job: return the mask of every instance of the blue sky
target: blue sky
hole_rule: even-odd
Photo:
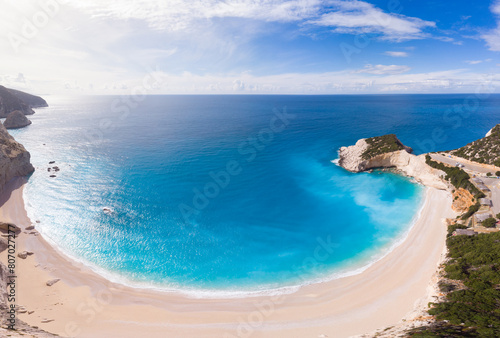
[[[228,1],[202,0],[180,1],[124,0],[120,1],[98,0],[24,0],[0,0],[0,57],[0,84],[45,94],[129,94],[133,93],[160,94],[196,93],[209,94],[338,94],[361,93],[459,93],[481,91],[500,92],[500,0],[465,1],[387,0],[356,1],[348,0],[246,0]],[[153,76],[158,81],[154,87],[143,85],[145,79]]]

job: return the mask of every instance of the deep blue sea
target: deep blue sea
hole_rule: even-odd
[[[333,164],[339,147],[353,144],[359,138],[394,133],[417,153],[455,148],[481,137],[500,120],[500,96],[446,95],[367,95],[363,96],[150,96],[141,101],[131,97],[94,96],[80,97],[46,97],[50,107],[36,110],[31,126],[11,132],[31,153],[36,170],[25,189],[25,197],[29,215],[43,236],[68,255],[83,262],[108,278],[134,285],[201,295],[268,290],[334,278],[358,271],[386,253],[408,232],[422,204],[424,188],[403,177],[387,172],[352,174]],[[47,171],[52,166],[59,166],[60,172]]]

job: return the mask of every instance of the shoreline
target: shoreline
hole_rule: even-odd
[[[330,337],[360,335],[397,324],[410,313],[415,311],[415,304],[427,304],[429,284],[443,258],[442,253],[445,248],[446,228],[441,219],[455,215],[451,210],[451,198],[448,192],[427,188],[420,216],[411,227],[404,239],[388,253],[367,267],[360,273],[320,283],[304,285],[291,294],[237,298],[211,298],[193,299],[181,294],[129,287],[110,282],[82,264],[70,260],[39,235],[22,233],[18,239],[19,252],[23,250],[32,251],[36,253],[25,260],[17,259],[19,280],[19,303],[34,314],[20,314],[19,318],[30,324],[61,335],[78,337],[119,335],[123,337],[133,337],[147,330],[150,337],[160,337],[168,333],[172,336],[196,337],[274,336],[278,333],[293,337],[326,335]],[[22,179],[18,179],[4,188],[1,199],[0,216],[5,221],[11,221],[24,229],[31,224],[24,208]],[[48,288],[44,283],[55,278],[61,278],[59,282]],[[46,323],[42,320],[54,320]]]
[[[423,187],[421,199],[416,213],[409,223],[408,227],[392,241],[381,247],[375,249],[369,258],[365,260],[361,260],[354,265],[324,276],[308,279],[303,279],[301,284],[288,285],[271,288],[255,290],[223,290],[215,289],[211,290],[197,289],[168,289],[161,286],[132,281],[116,273],[107,271],[103,268],[78,259],[67,253],[51,240],[46,237],[38,229],[37,231],[43,240],[55,251],[66,260],[76,265],[80,266],[82,270],[88,270],[110,283],[119,285],[123,287],[139,291],[155,292],[166,295],[176,294],[191,299],[236,299],[260,297],[268,297],[293,294],[303,287],[311,285],[326,283],[339,279],[355,276],[362,273],[391,253],[399,246],[405,242],[409,234],[422,214],[427,197],[427,192],[428,188],[417,182],[412,182]],[[395,172],[388,171],[395,174],[401,175],[411,180],[411,177]],[[29,216],[27,216],[32,224],[36,225]],[[25,200],[24,189],[23,190],[23,201]]]

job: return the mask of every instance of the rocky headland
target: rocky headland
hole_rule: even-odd
[[[362,172],[377,168],[394,168],[400,171],[404,174],[427,186],[433,187],[442,190],[446,190],[449,186],[443,178],[445,173],[426,164],[425,154],[417,156],[412,153],[412,149],[403,145],[395,135],[391,134],[382,136],[358,140],[355,145],[340,148],[339,153],[339,165],[345,169],[352,172]]]
[[[34,112],[30,105],[20,99],[7,88],[3,86],[0,86],[0,118],[5,118],[12,112],[17,110],[22,112],[25,115],[30,115],[34,114]]]
[[[47,103],[43,98],[20,91],[12,89],[10,89],[0,85],[0,118],[5,118],[12,112],[17,111],[21,111],[25,115],[30,115],[34,114],[33,108],[49,107]]]
[[[48,105],[46,101],[42,98],[38,96],[23,92],[18,90],[12,89],[7,89],[10,93],[17,97],[20,100],[26,104],[31,108],[39,108],[48,107]]]

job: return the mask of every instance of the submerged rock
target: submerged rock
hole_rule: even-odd
[[[22,128],[31,124],[32,123],[21,111],[17,110],[15,111],[10,113],[7,117],[4,123],[5,128],[10,129],[15,129]]]

